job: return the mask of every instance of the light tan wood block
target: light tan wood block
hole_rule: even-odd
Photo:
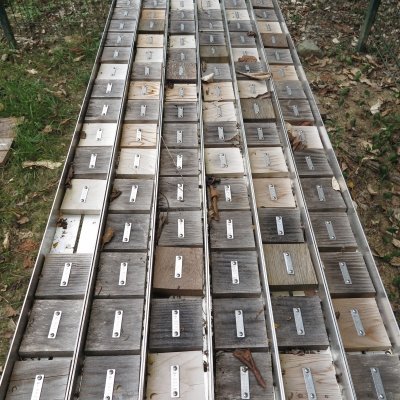
[[[203,95],[204,101],[234,101],[235,97],[232,84],[231,82],[220,82],[216,83],[203,83]]]
[[[291,129],[296,137],[301,141],[301,146],[305,149],[323,149],[323,145],[319,134],[317,126],[294,126],[292,125]]]
[[[220,2],[217,0],[200,0],[200,2],[198,4],[198,8],[201,10],[220,10],[221,8]]]
[[[299,80],[299,79],[294,66],[292,65],[271,65],[270,67],[272,74],[274,80],[279,81]]]
[[[172,10],[176,10],[180,11],[185,10],[194,10],[194,4],[192,0],[171,0],[170,5],[170,9]]]
[[[94,253],[97,241],[97,237],[100,225],[100,215],[85,215],[83,218],[82,225],[81,225],[79,238],[77,246],[76,253],[87,254],[92,254]]]
[[[169,47],[172,48],[187,48],[187,49],[191,48],[195,49],[196,48],[196,44],[195,35],[170,35],[169,38]]]
[[[151,9],[143,9],[141,12],[141,20],[145,19],[152,20],[157,19],[161,19],[161,20],[165,19],[166,11],[167,10]]]
[[[127,69],[127,64],[107,64],[105,63],[100,65],[99,70],[97,75],[97,79],[106,80],[124,80],[126,79]]]
[[[282,207],[289,208],[295,208],[296,204],[292,189],[291,180],[288,178],[267,178],[265,179],[255,179],[253,180],[257,206],[259,208],[265,208],[263,207],[274,208]]]
[[[163,48],[164,40],[164,35],[158,34],[139,34],[137,37],[136,43],[138,48]]]
[[[258,148],[249,149],[249,154],[252,172],[254,177],[288,177],[288,170],[287,166],[282,149],[283,148],[277,147],[262,147]]]
[[[90,146],[113,146],[116,137],[117,123],[86,123],[88,124],[83,124],[80,135],[79,147]]]
[[[135,61],[136,62],[157,62],[162,63],[164,58],[164,49],[162,48],[138,48],[136,52]]]
[[[260,32],[261,33],[282,33],[282,30],[279,22],[261,21],[257,21],[257,25]]]
[[[135,81],[130,83],[128,95],[128,99],[135,100],[159,100],[160,94],[160,82],[148,81]]]
[[[250,17],[248,11],[244,9],[239,9],[241,10],[227,10],[226,12],[226,16],[228,21],[241,21],[241,20],[245,21],[249,21],[250,19]]]
[[[170,85],[166,86],[166,102],[172,101],[173,102],[179,101],[180,102],[184,101],[193,102],[197,101],[197,86],[194,84],[175,83]]]
[[[238,86],[240,98],[255,98],[264,96],[268,96],[268,90],[267,85],[265,81],[260,81],[260,82],[253,80],[238,80]]]
[[[119,162],[117,170],[117,176],[122,178],[141,177],[153,177],[155,173],[155,169],[157,153],[155,149],[138,149],[125,148],[121,149]]]
[[[237,148],[209,148],[205,150],[206,175],[225,176],[243,176],[244,172],[243,159],[240,150]]]
[[[122,136],[121,140],[120,147],[156,147],[157,124],[144,124],[124,124],[122,130]]]
[[[233,102],[203,102],[203,118],[204,122],[214,123],[217,122],[237,122],[235,106]]]

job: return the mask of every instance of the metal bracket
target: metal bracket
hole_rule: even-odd
[[[139,127],[136,131],[136,140],[137,142],[141,142],[142,140],[142,131]]]
[[[227,221],[226,219],[227,238],[228,239],[234,239],[233,226],[233,221],[232,219],[228,219]]]
[[[231,270],[232,280],[232,284],[237,285],[240,283],[239,276],[238,261],[236,260],[232,260],[231,263]]]
[[[276,42],[276,39],[274,35],[271,37],[271,41],[273,45],[274,44],[275,46]]]
[[[285,70],[282,66],[282,68],[279,68],[279,74],[282,78],[283,77],[287,74],[285,74]]]
[[[320,185],[316,185],[317,192],[318,196],[320,202],[325,202],[326,200],[325,194],[322,186]]]
[[[180,55],[180,57],[181,61],[185,61],[186,58],[185,53],[181,52]]]
[[[131,203],[135,203],[137,198],[138,190],[139,186],[137,185],[132,185],[132,186],[129,202]]]
[[[336,236],[334,231],[333,226],[331,221],[325,221],[325,224],[329,237],[330,240],[336,240]]]
[[[308,400],[316,400],[317,396],[313,379],[312,375],[311,370],[310,368],[302,368],[306,389],[308,397]]]
[[[180,87],[178,93],[179,91],[179,95],[182,99],[184,96],[184,88],[182,87]]]
[[[181,36],[180,39],[180,45],[183,45],[181,46],[185,45],[185,38]]]
[[[214,43],[214,36],[212,35],[209,36],[210,42],[210,43]]]
[[[103,398],[103,400],[113,400],[114,382],[116,369],[108,369],[107,372],[106,376],[106,380]]]
[[[291,256],[289,252],[284,252],[283,255],[286,268],[288,276],[289,275],[293,275],[295,274],[292,260]]]
[[[106,116],[108,111],[109,105],[103,105],[102,111],[101,114],[102,116]]]
[[[103,129],[99,128],[96,133],[96,139],[97,141],[101,141],[102,139]]]
[[[81,195],[80,198],[80,202],[82,203],[86,203],[88,193],[89,189],[89,188],[86,184],[82,189]]]
[[[260,109],[257,103],[254,103],[253,106],[255,114],[259,114],[260,110]]]
[[[57,333],[61,318],[63,312],[58,310],[54,312],[48,335],[48,338],[53,339],[55,339],[57,335]]]
[[[148,87],[146,84],[142,86],[141,91],[141,95],[147,95],[148,93]]]
[[[147,36],[147,44],[152,44],[153,42],[153,36]]]
[[[214,67],[214,72],[215,76],[219,76],[220,75],[220,71],[218,67]]]
[[[114,59],[119,57],[119,51],[117,50],[115,50],[113,54],[113,57]]]
[[[257,128],[258,140],[264,140],[264,138],[263,129],[261,128]]]
[[[179,365],[173,365],[170,370],[171,372],[171,392],[170,394],[171,398],[179,398],[180,396],[180,370]]]
[[[70,262],[66,262],[64,265],[64,267],[59,287],[64,287],[68,286],[69,279],[72,267],[72,263]]]
[[[278,51],[275,51],[275,55],[276,61],[280,61],[280,55]]]
[[[147,105],[141,105],[140,114],[141,117],[144,117],[146,114]]]
[[[221,168],[228,168],[228,167],[227,161],[225,153],[219,153],[220,163]]]
[[[269,155],[269,153],[265,153],[266,165],[268,167],[272,166],[271,165],[271,159]]]
[[[176,138],[177,144],[181,144],[183,141],[183,131],[181,130],[177,130],[177,140]]]
[[[221,93],[221,89],[218,85],[215,90],[216,96],[219,97],[221,96],[222,92]]]
[[[314,165],[313,164],[312,160],[310,156],[305,156],[306,163],[309,170],[311,170],[311,171],[315,169]]]
[[[279,236],[283,236],[285,233],[284,234],[283,220],[282,216],[276,216],[276,222],[277,232]]]
[[[182,65],[180,65],[178,69],[178,72],[179,76],[183,76],[184,73],[184,69]]]
[[[243,44],[245,43],[245,39],[243,35],[240,35],[240,39]]]
[[[150,29],[154,28],[155,22],[152,20],[150,20],[149,25]]]
[[[180,311],[178,310],[172,310],[172,333],[171,331],[172,337],[180,337]]]
[[[243,311],[241,310],[235,310],[236,329],[236,333],[238,338],[244,338],[245,336],[244,324],[243,315]]]
[[[371,367],[373,368],[370,368],[371,374],[375,389],[377,397],[377,400],[385,400],[387,399],[383,384],[380,373],[379,368],[375,367]]]
[[[224,132],[224,128],[222,127],[218,127],[218,135],[220,140],[224,140],[225,139]]]
[[[218,117],[222,117],[223,112],[222,114],[222,108],[219,106],[215,107],[217,108],[217,115]]]
[[[286,86],[286,91],[288,95],[288,96],[292,96],[292,89],[288,86]]]
[[[357,331],[358,336],[364,336],[366,335],[365,330],[362,323],[358,310],[355,308],[354,308],[350,310],[350,311],[355,327]]]
[[[178,170],[182,170],[183,166],[183,156],[182,154],[178,154],[177,157],[177,168]]]
[[[120,22],[119,27],[120,30],[123,30],[125,25],[124,22]]]
[[[174,276],[176,279],[180,279],[182,277],[183,261],[183,257],[178,255],[177,255],[175,259],[175,271]]]
[[[225,198],[226,202],[232,202],[231,186],[229,185],[224,185]]]
[[[245,366],[240,366],[240,375],[241,395],[241,400],[250,399],[250,390],[249,377],[248,368]]]
[[[178,237],[180,238],[184,238],[184,219],[178,219]]]
[[[31,400],[40,400],[42,388],[45,376],[44,374],[40,374],[35,376],[35,379],[33,387],[31,396]]]
[[[89,169],[94,169],[96,165],[97,155],[98,154],[91,154],[89,165]]]
[[[245,64],[245,70],[248,74],[250,72],[250,68],[249,65]]]
[[[297,105],[293,105],[292,108],[293,112],[296,117],[300,115],[299,112]]]
[[[145,76],[149,76],[150,74],[150,68],[149,66],[145,66],[144,74]]]
[[[126,262],[121,262],[120,267],[119,279],[118,284],[120,286],[126,286],[127,276],[127,271],[128,263]]]
[[[302,336],[306,335],[305,334],[305,331],[302,317],[301,310],[300,308],[293,308],[293,311],[295,322],[297,333],[297,335]]]
[[[182,184],[177,184],[177,200],[183,202],[184,200],[184,185]]]
[[[271,200],[274,201],[278,200],[277,199],[277,194],[275,186],[276,185],[270,184],[268,186]]]
[[[344,282],[347,285],[352,285],[352,281],[348,270],[347,264],[348,263],[340,261],[342,262],[339,262],[339,267],[341,271]]]
[[[106,94],[108,94],[112,92],[113,85],[112,83],[108,83],[106,89]]]
[[[178,118],[183,118],[184,116],[184,110],[183,106],[178,106],[177,109],[177,114]]]
[[[252,94],[256,94],[256,89],[255,84],[250,84],[250,91]]]
[[[122,322],[123,314],[123,310],[116,310],[115,312],[113,329],[112,336],[112,338],[119,338],[121,335]]]
[[[124,226],[124,229],[122,242],[126,243],[129,242],[130,238],[131,230],[131,223],[126,222]]]
[[[117,71],[117,68],[115,67],[113,67],[112,71],[111,76],[115,76]],[[119,34],[117,41],[118,45],[122,39],[122,38]]]
[[[183,23],[182,22],[180,25],[180,29],[183,33],[185,29],[185,27]]]

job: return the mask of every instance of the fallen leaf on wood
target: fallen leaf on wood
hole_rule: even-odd
[[[372,115],[373,115],[377,114],[380,110],[380,108],[383,104],[383,103],[382,99],[378,99],[378,101],[374,104],[371,106],[370,111]]]
[[[257,62],[257,58],[254,56],[244,55],[238,59],[238,62]]]
[[[53,170],[54,169],[58,168],[63,164],[60,162],[56,162],[48,160],[42,160],[40,161],[26,161],[22,163],[22,167],[24,168],[41,167]]]
[[[215,219],[213,220],[219,221],[219,213],[218,204],[219,194],[217,189],[214,185],[210,185],[208,189],[210,194],[211,202],[209,209],[209,213],[210,219]]]
[[[116,199],[120,196],[122,192],[119,190],[113,189],[110,197],[110,202],[114,201]]]
[[[107,227],[105,232],[102,238],[102,248],[108,243],[111,241],[114,236],[114,231],[111,227]]]
[[[296,130],[290,123],[286,123],[286,127],[291,145],[294,151],[298,150],[302,150],[305,148],[304,139],[299,131]]]
[[[340,191],[340,186],[336,178],[334,176],[332,179],[332,188],[337,191]]]
[[[56,226],[58,227],[62,227],[63,229],[67,229],[68,225],[67,219],[65,218],[60,217],[56,222]]]
[[[254,37],[256,37],[256,33],[252,31],[248,31],[250,32],[247,32],[247,36],[252,37],[256,38]]]
[[[26,216],[21,217],[18,221],[17,219],[17,224],[22,225],[27,223],[31,220]]]
[[[206,75],[201,78],[202,82],[209,83],[213,82],[214,78],[214,73],[209,73],[211,74]]]
[[[5,308],[4,313],[7,318],[10,318],[18,316],[19,314],[14,308],[9,305],[8,304]]]
[[[255,363],[250,350],[248,349],[236,349],[233,354],[235,358],[236,358],[240,361],[247,366],[254,375],[258,383],[261,387],[265,388],[268,386],[267,385],[260,372]]]
[[[34,262],[31,256],[26,256],[23,261],[23,266],[25,269],[29,269],[33,267],[34,263]]]

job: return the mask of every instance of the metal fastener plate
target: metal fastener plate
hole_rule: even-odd
[[[325,221],[325,224],[329,237],[330,240],[336,240],[336,236],[334,231],[333,226],[331,221]]]
[[[269,189],[270,197],[272,201],[276,201],[277,199],[277,194],[276,190],[275,185],[271,184],[269,184],[268,189]]]
[[[243,35],[240,35],[240,39],[242,43],[245,43],[245,39]]]
[[[288,86],[286,86],[286,91],[288,96],[291,96],[292,94],[292,89]]]
[[[146,114],[147,105],[141,105],[140,112],[140,116],[144,117]]]
[[[227,168],[228,166],[226,156],[224,153],[219,153],[220,164],[221,168]]]
[[[120,265],[120,269],[118,285],[120,286],[124,286],[126,285],[127,277],[127,273],[128,263],[126,262],[122,262]]]
[[[316,185],[317,192],[318,196],[320,202],[325,202],[326,200],[324,191],[322,186],[320,185]]]
[[[299,116],[299,113],[297,105],[293,105],[292,108],[293,112],[295,116]]]
[[[224,132],[224,128],[222,127],[218,127],[218,136],[220,140],[224,140],[225,139]]]
[[[245,66],[245,70],[246,72],[250,72],[250,68],[249,65],[246,64]]]
[[[308,400],[316,400],[317,398],[315,387],[312,375],[311,370],[310,368],[302,368],[306,389],[308,397]]]
[[[370,367],[371,374],[373,381],[377,397],[377,400],[385,400],[387,399],[384,388],[380,373],[379,368],[373,367],[371,369]]]
[[[170,370],[171,372],[171,398],[179,398],[180,396],[180,370],[179,365],[173,365]]]
[[[224,185],[225,198],[226,202],[232,202],[231,186],[229,185]]]
[[[150,67],[149,66],[145,66],[145,68],[144,72],[145,76],[149,76],[150,74]]]
[[[124,226],[123,239],[121,240],[125,243],[129,242],[131,231],[131,223],[126,222]]]
[[[231,263],[231,270],[232,280],[232,284],[238,285],[240,283],[239,276],[238,261],[236,260],[232,260]]]
[[[82,203],[86,203],[88,193],[89,189],[89,188],[86,184],[82,189],[81,195],[80,198],[80,202]]]
[[[184,238],[184,219],[178,219],[178,237],[180,238]]]
[[[269,167],[271,166],[271,159],[269,155],[269,153],[265,153],[266,166]]]
[[[300,308],[293,308],[293,311],[295,322],[296,327],[297,335],[301,336],[305,335],[305,331],[302,317],[301,310]]]
[[[180,337],[180,311],[178,310],[172,310],[172,329],[171,333],[172,337]]]
[[[174,276],[176,279],[180,279],[182,276],[183,258],[183,256],[177,255],[175,261],[175,271]]]
[[[295,274],[292,260],[291,256],[289,252],[284,252],[283,255],[286,268],[288,276],[289,275],[293,275]]]
[[[240,375],[241,395],[241,399],[250,399],[250,392],[249,375],[248,368],[245,366],[240,366]]]
[[[183,131],[181,130],[177,130],[177,140],[176,138],[177,144],[181,144],[183,140]]]
[[[184,110],[183,106],[178,106],[177,108],[177,112],[178,118],[183,118],[184,116]]]
[[[72,267],[72,263],[68,262],[64,264],[64,267],[60,284],[61,287],[64,287],[68,285],[70,275]]]
[[[178,72],[179,76],[183,76],[184,73],[184,69],[182,65],[180,65],[178,69]]]
[[[103,400],[112,400],[113,398],[114,382],[116,369],[108,369],[107,372],[106,376],[106,380],[103,398]]]
[[[42,388],[44,380],[44,374],[40,374],[35,376],[35,379],[33,387],[31,396],[31,400],[40,400]]]
[[[97,155],[98,154],[91,154],[89,165],[89,169],[94,169],[96,165]]]
[[[119,56],[119,51],[117,50],[115,50],[113,54],[113,58],[118,58]]]
[[[219,106],[215,107],[217,108],[217,115],[218,117],[222,117],[223,113],[222,112],[222,108]]]
[[[132,185],[132,189],[131,190],[129,202],[131,203],[135,203],[137,198],[138,188],[139,188],[138,185]]]
[[[180,55],[180,57],[181,61],[185,61],[186,58],[185,53],[181,52]]]
[[[183,155],[179,154],[177,155],[177,159],[176,163],[177,167],[178,170],[182,170],[183,166]]]
[[[119,338],[121,334],[122,322],[123,314],[123,310],[116,310],[115,312],[113,329],[112,336],[112,338]]]
[[[227,221],[226,219],[227,238],[228,239],[234,239],[233,226],[233,221],[232,219],[228,219]]]
[[[364,336],[366,335],[365,330],[362,323],[361,318],[357,309],[354,308],[350,310],[351,315],[357,332],[358,336]]]
[[[276,221],[277,233],[279,236],[283,236],[285,233],[284,234],[283,220],[282,216],[276,216]]]
[[[179,95],[182,99],[184,96],[184,89],[185,88],[181,87],[179,89]]]
[[[101,114],[102,116],[106,116],[108,111],[109,105],[103,105],[102,113]]]
[[[214,72],[215,76],[219,76],[220,75],[220,71],[218,67],[214,67]],[[212,28],[212,23],[211,26],[210,28]]]
[[[136,141],[138,142],[142,141],[142,131],[141,129],[137,129],[136,132]]]
[[[134,159],[134,168],[137,169],[138,169],[140,165],[140,161],[141,155],[139,154],[135,154]]]
[[[99,128],[96,133],[96,139],[97,141],[101,141],[102,139],[103,129]]]
[[[184,200],[184,185],[182,184],[177,184],[177,200],[183,202]]]
[[[339,267],[341,271],[344,282],[347,285],[352,285],[352,281],[348,270],[347,264],[348,263],[340,261],[342,262],[339,262]]]
[[[152,58],[152,54],[154,53],[150,50],[148,51],[146,51],[147,60],[151,60]],[[152,22],[151,20],[150,25]]]
[[[112,83],[108,83],[106,89],[106,94],[107,94],[111,93],[113,86],[113,84]]]
[[[235,310],[236,328],[236,333],[238,338],[244,338],[245,336],[244,324],[243,315],[243,311],[241,310]]]
[[[259,114],[260,113],[260,109],[258,104],[256,103],[254,103],[253,106],[255,114]]]
[[[62,311],[59,310],[54,312],[48,335],[48,338],[52,339],[56,338],[58,329],[60,322],[62,314]]]
[[[315,168],[313,164],[312,160],[310,156],[305,156],[306,163],[309,170],[314,170]]]

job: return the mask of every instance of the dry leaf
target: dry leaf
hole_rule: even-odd
[[[340,191],[340,186],[336,178],[334,176],[332,179],[332,188],[337,191]]]
[[[206,75],[201,78],[202,82],[209,83],[213,82],[214,78],[214,73],[209,73],[211,74]]]
[[[395,247],[400,248],[400,240],[394,238],[392,241],[392,243]]]
[[[78,57],[77,57],[73,59],[73,62],[78,62],[83,60],[85,56],[83,55]]]
[[[41,131],[46,134],[52,133],[53,130],[51,125],[46,125],[46,127]]]
[[[391,265],[396,267],[400,267],[400,257],[393,257],[390,261],[390,263]]]
[[[2,245],[3,245],[3,249],[6,251],[9,250],[10,246],[10,234],[8,231],[5,235]]]
[[[372,195],[376,195],[378,194],[378,190],[377,192],[373,187],[372,184],[368,184],[367,187],[368,192]]]
[[[29,69],[27,70],[26,71],[30,74],[35,75],[39,72],[37,70],[33,69]]]
[[[255,363],[250,350],[248,349],[236,349],[233,354],[235,358],[236,358],[247,366],[254,375],[257,381],[257,383],[262,387],[266,389],[267,385]]]
[[[72,181],[74,174],[74,166],[72,162],[69,168],[65,182],[65,187],[67,188],[71,188],[72,186]]]
[[[239,74],[247,77],[251,79],[260,80],[266,80],[270,79],[272,75],[269,73],[261,72],[247,73],[239,71],[235,71]]]
[[[103,247],[108,243],[111,241],[114,236],[114,230],[112,228],[108,227],[107,227],[105,232],[102,238],[102,247]]]
[[[25,269],[29,269],[33,267],[34,263],[34,262],[31,256],[26,256],[23,261],[23,266]]]
[[[17,224],[22,225],[27,223],[31,220],[26,216],[23,216],[23,217],[18,220],[17,219]]]
[[[53,170],[54,169],[58,168],[63,164],[60,162],[56,162],[48,160],[43,160],[39,161],[27,161],[23,162],[22,167],[25,168],[37,167],[41,167]]]
[[[371,106],[370,111],[372,115],[373,115],[377,114],[380,110],[380,106],[381,107],[383,103],[382,99],[378,99],[378,101],[374,104]]]
[[[115,190],[117,189],[113,188],[110,199],[110,202],[114,201],[116,199],[120,196],[122,192],[119,190]]]
[[[254,56],[244,55],[238,59],[238,62],[257,62],[257,58]]]
[[[19,315],[18,311],[17,311],[12,307],[9,305],[8,304],[5,308],[4,313],[7,318],[10,318],[15,317]]]

